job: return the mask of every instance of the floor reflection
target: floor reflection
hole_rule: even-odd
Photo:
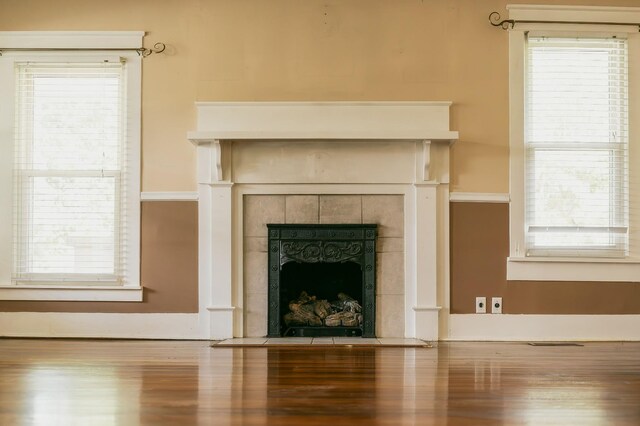
[[[104,426],[119,425],[118,413],[124,396],[120,394],[118,387],[118,377],[113,368],[106,368],[94,367],[86,369],[70,369],[63,366],[45,365],[28,373],[26,380],[26,388],[25,411],[32,412],[31,424],[40,425],[63,424],[73,419],[82,418],[94,425]],[[96,399],[102,402],[99,406],[95,404]]]
[[[358,415],[366,419],[376,418],[376,406],[366,407],[352,402],[360,400],[376,400],[378,396],[377,375],[378,351],[368,348],[362,349],[349,348],[335,351],[311,351],[296,362],[289,362],[292,356],[291,351],[267,350],[267,410],[270,416],[301,415],[335,413]]]
[[[519,424],[640,424],[640,372],[639,343],[587,344],[583,347],[536,347],[515,343],[442,343],[433,349],[423,348],[342,346],[316,347],[230,347],[210,348],[208,342],[65,341],[0,339],[0,425],[179,425],[186,424],[245,425],[336,425]]]

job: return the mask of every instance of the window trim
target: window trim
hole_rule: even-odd
[[[13,143],[0,145],[0,226],[0,300],[52,300],[75,301],[142,301],[142,287],[140,283],[140,166],[141,140],[141,75],[142,59],[136,51],[124,50],[120,52],[108,51],[108,55],[118,55],[127,59],[126,75],[127,93],[127,115],[129,119],[127,131],[127,172],[126,199],[128,247],[126,275],[123,285],[66,285],[63,281],[59,285],[17,284],[11,282],[11,275],[13,251],[12,206],[12,161]],[[103,48],[107,49],[117,48],[128,49],[142,47],[143,31],[106,31],[91,32],[57,31],[38,32],[13,31],[0,33],[0,47],[11,48],[33,48],[31,52],[4,52],[0,59],[0,75],[10,75],[10,78],[0,78],[0,93],[14,93],[13,62],[17,59],[36,56],[66,60],[70,57],[94,57]],[[11,106],[0,111],[0,141],[14,141],[14,105],[13,96],[9,96],[6,104]],[[73,52],[37,52],[38,48],[42,49],[51,48],[71,49],[78,48],[95,48],[95,51]]]
[[[510,122],[509,136],[510,156],[510,247],[507,262],[507,280],[520,281],[601,281],[640,282],[640,247],[635,247],[634,240],[638,241],[637,235],[640,230],[640,219],[630,217],[629,255],[624,258],[574,258],[552,257],[525,257],[525,147],[524,143],[525,109],[525,44],[527,31],[540,31],[562,35],[570,34],[592,36],[604,33],[626,33],[629,41],[629,57],[640,58],[640,38],[636,26],[618,27],[598,25],[546,24],[519,24],[509,31],[509,100]],[[602,22],[605,15],[607,21],[627,23],[640,21],[640,8],[508,5],[510,19],[523,20],[573,21]],[[633,59],[629,60],[629,165],[640,164],[640,144],[636,135],[640,132],[640,102],[636,99],[640,89],[640,70]],[[640,168],[629,168],[630,193],[640,190]],[[630,210],[634,207],[630,198]]]

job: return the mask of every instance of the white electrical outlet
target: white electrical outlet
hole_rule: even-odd
[[[486,313],[486,297],[476,297],[476,313]]]
[[[502,298],[500,297],[494,297],[492,298],[491,307],[491,312],[494,314],[502,314]]]

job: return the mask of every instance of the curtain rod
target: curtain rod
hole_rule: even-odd
[[[100,47],[92,48],[20,48],[4,48],[0,47],[0,57],[4,51],[134,51],[144,58],[156,53],[157,54],[165,51],[166,47],[164,43],[159,42],[154,44],[153,48],[147,48],[143,47],[137,48],[104,48]]]
[[[554,21],[532,20],[519,20],[509,19],[501,20],[501,15],[495,11],[489,15],[490,24],[495,27],[500,27],[504,30],[513,29],[517,23],[521,23],[528,24],[535,23],[535,24],[539,23],[546,24],[544,23],[557,24],[580,24],[603,25],[632,26],[638,26],[640,32],[640,23],[603,22],[581,21]]]

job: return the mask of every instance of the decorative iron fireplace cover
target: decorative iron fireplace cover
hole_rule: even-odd
[[[281,307],[281,287],[283,266],[289,262],[306,263],[325,263],[329,264],[352,262],[360,266],[362,289],[362,324],[360,328],[362,337],[375,337],[376,238],[377,232],[377,224],[268,224],[268,313],[268,337],[284,336],[285,328]],[[324,329],[327,333],[336,332],[350,335],[348,329],[332,330],[336,327],[299,327],[299,333],[293,335],[304,335],[305,331],[316,336],[337,334],[324,334],[319,330]]]

